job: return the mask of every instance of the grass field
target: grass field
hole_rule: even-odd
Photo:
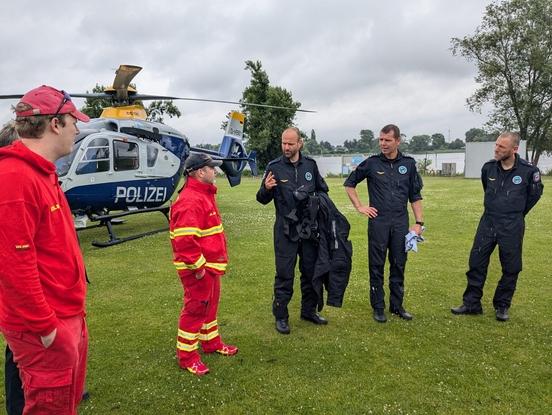
[[[229,243],[230,267],[224,282],[218,322],[225,341],[240,346],[240,354],[231,358],[209,355],[204,358],[212,373],[200,379],[178,368],[175,355],[177,321],[181,305],[182,289],[171,262],[171,252],[168,234],[161,234],[105,249],[92,248],[91,240],[105,237],[103,230],[90,230],[80,234],[89,273],[88,317],[90,340],[88,387],[92,398],[81,406],[80,414],[303,414],[552,414],[552,285],[550,276],[552,181],[546,177],[544,197],[527,218],[524,251],[524,267],[507,324],[495,321],[491,300],[500,270],[496,252],[493,256],[483,303],[485,313],[480,316],[453,316],[448,309],[461,303],[469,250],[482,208],[481,182],[459,178],[426,178],[424,192],[426,239],[416,254],[411,254],[407,263],[405,307],[415,316],[409,323],[392,316],[386,325],[373,322],[368,297],[366,220],[352,209],[342,188],[342,179],[329,179],[330,195],[351,223],[354,250],[353,269],[343,308],[325,307],[322,314],[330,320],[329,326],[318,327],[299,319],[300,288],[297,283],[290,307],[291,336],[281,336],[275,331],[271,308],[274,269],[272,243],[273,205],[263,206],[254,201],[259,179],[246,178],[240,186],[231,190],[223,179],[219,179],[219,202]],[[163,215],[136,216],[117,228],[122,234],[151,229],[164,223]],[[367,190],[363,184],[358,190],[364,198]]]

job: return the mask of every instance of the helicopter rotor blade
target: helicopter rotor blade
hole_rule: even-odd
[[[10,95],[6,94],[4,95],[0,95],[0,99],[17,99],[23,97],[24,94],[12,94]]]
[[[277,106],[265,104],[259,104],[243,102],[235,101],[223,100],[207,99],[197,98],[183,97],[165,96],[155,95],[137,94],[132,96],[133,100],[177,100],[191,101],[204,102],[220,103],[233,104],[266,108],[289,110],[294,110],[300,112],[306,112],[315,113],[315,110],[297,109],[281,106]]]
[[[73,98],[81,98],[100,99],[104,99],[113,100],[113,96],[112,94],[102,93],[70,93],[69,95]]]
[[[115,89],[117,94],[117,100],[124,101],[128,100],[128,88],[133,78],[141,71],[142,67],[133,65],[120,65],[116,72],[116,75],[113,84],[113,89]]]

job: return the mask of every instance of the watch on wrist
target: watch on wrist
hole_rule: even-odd
[[[415,222],[417,225],[424,226],[424,222],[422,221],[417,221]]]

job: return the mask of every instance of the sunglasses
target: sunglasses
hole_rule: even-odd
[[[58,116],[60,111],[67,102],[71,102],[71,96],[66,92],[62,90],[63,96],[62,100],[54,115],[54,117]]]

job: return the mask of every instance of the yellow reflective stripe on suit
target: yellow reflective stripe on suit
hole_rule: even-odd
[[[177,228],[172,231],[169,232],[170,236],[171,239],[175,239],[176,237],[185,236],[194,236],[201,237],[201,230],[200,228],[190,227],[186,227],[182,228]]]
[[[222,224],[221,224],[214,227],[208,229],[202,230],[201,231],[201,236],[204,237],[209,236],[223,232],[223,228]]]
[[[192,270],[200,268],[207,262],[202,254],[195,263],[189,264],[182,262],[174,261],[173,263],[175,266],[177,270],[191,269]]]
[[[197,349],[198,349],[198,342],[197,340],[193,343],[189,344],[177,341],[177,349],[182,351],[189,352],[193,351]]]
[[[219,334],[218,330],[214,330],[213,332],[207,333],[200,333],[199,336],[199,340],[204,341],[208,341],[213,339],[217,337]]]
[[[178,331],[178,336],[181,337],[186,340],[194,340],[198,339],[199,335],[199,333],[194,333],[186,332],[180,329]]]
[[[203,323],[201,330],[208,330],[213,327],[217,325],[217,320],[215,320],[209,323]]]
[[[177,228],[169,232],[171,239],[175,239],[178,237],[187,236],[191,236],[204,237],[214,235],[220,233],[224,231],[222,224],[206,229],[203,229],[192,227]]]
[[[205,265],[205,267],[207,267],[221,271],[226,271],[227,265],[227,263],[220,263],[206,262]]]

